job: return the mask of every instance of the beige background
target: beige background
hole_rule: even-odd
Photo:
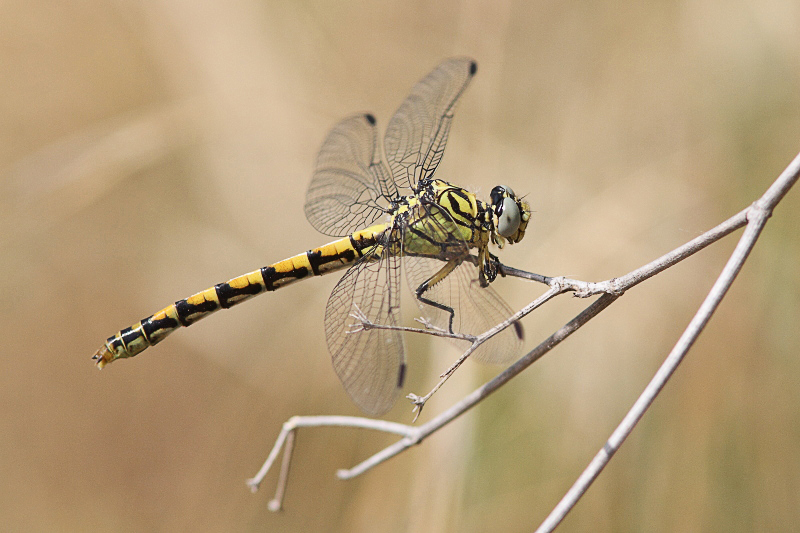
[[[526,241],[501,255],[507,263],[543,273],[597,281],[627,272],[703,232],[755,200],[800,149],[800,8],[795,0],[658,2],[356,2],[18,1],[0,3],[0,475],[0,518],[6,530],[115,531],[523,531],[539,523],[606,439],[685,327],[734,245],[739,233],[635,290],[483,405],[415,449],[348,483],[333,475],[392,442],[390,437],[355,430],[313,429],[300,433],[284,514],[267,512],[276,474],[253,496],[243,483],[263,461],[283,421],[295,414],[357,414],[332,371],[323,336],[324,304],[338,276],[310,281],[256,300],[175,334],[157,348],[98,373],[88,358],[108,335],[169,303],[216,283],[328,241],[305,222],[302,206],[316,151],[329,127],[348,113],[372,110],[384,126],[413,83],[449,55],[471,55],[480,62],[477,76],[459,108],[439,176],[486,193],[499,182],[527,195],[535,211]],[[695,348],[629,441],[563,525],[563,531],[747,531],[788,529],[800,523],[800,275],[800,195],[794,190],[779,207],[735,286]],[[456,354],[428,339],[410,339],[410,391],[423,393]],[[539,342],[588,303],[566,297],[524,320],[529,348]],[[500,370],[468,364],[427,406],[428,419]],[[515,309],[541,293],[541,286],[500,279],[496,286]],[[409,408],[402,403],[387,418],[408,423]]]

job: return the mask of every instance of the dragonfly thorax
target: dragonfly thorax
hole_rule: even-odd
[[[470,191],[433,177],[444,151],[457,101],[476,72],[476,64],[471,58],[451,58],[442,63],[414,87],[389,123],[382,145],[374,116],[362,113],[344,119],[332,129],[321,146],[306,198],[305,214],[314,227],[337,240],[218,284],[172,304],[111,336],[93,357],[100,368],[117,359],[131,357],[160,342],[173,331],[188,326],[210,314],[305,279],[347,269],[329,297],[325,315],[325,333],[334,368],[349,395],[367,414],[382,415],[392,406],[402,390],[406,369],[405,349],[400,330],[399,295],[401,263],[427,324],[476,336],[509,317],[513,311],[488,285],[499,275],[500,260],[489,251],[489,245],[520,242],[530,217],[530,207],[507,186],[494,187],[489,203],[480,200]],[[521,331],[516,327],[499,333],[470,355],[487,362],[504,363],[513,360],[521,346]],[[364,327],[368,323],[387,327]]]

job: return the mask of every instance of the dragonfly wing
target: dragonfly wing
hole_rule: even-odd
[[[386,412],[394,405],[402,388],[405,371],[405,353],[402,335],[398,330],[375,329],[359,330],[362,321],[353,315],[363,314],[371,323],[393,326],[399,325],[399,258],[386,253],[381,255],[376,247],[348,270],[336,286],[329,298],[326,310],[325,323],[326,335],[335,370],[349,396],[366,413],[377,416]]]
[[[415,246],[412,242],[404,247],[404,264],[408,281],[412,291],[435,276],[445,265],[446,261],[455,259],[463,261],[451,273],[438,282],[428,287],[422,296],[453,310],[452,332],[476,335],[483,333],[511,316],[513,312],[506,302],[489,286],[481,287],[478,267],[468,260],[469,248],[453,219],[443,210],[434,205],[418,206],[412,223],[406,228],[406,236],[411,232],[418,241],[424,234],[424,239],[439,246],[441,253],[440,258],[406,253]],[[471,356],[483,362],[499,364],[508,362],[517,356],[522,346],[522,327],[518,324],[502,331],[480,346]],[[415,298],[423,316],[435,326],[448,331],[450,325],[450,312]],[[458,346],[464,349],[469,345],[464,341],[454,341]]]
[[[477,267],[466,260],[441,281],[425,292],[424,297],[444,305],[454,310],[453,332],[475,335],[481,334],[510,317],[514,312],[491,286],[481,287],[478,277]],[[514,325],[502,331],[480,346],[470,357],[482,362],[494,364],[503,364],[514,360],[519,354],[522,348],[521,325]],[[413,289],[441,269],[444,263],[435,259],[419,257],[406,258],[407,276]],[[450,316],[448,312],[416,300],[424,317],[437,327],[448,330]],[[469,342],[454,340],[455,344],[462,350],[469,346]]]
[[[477,68],[474,60],[467,58],[451,58],[441,63],[428,75],[414,86],[410,94],[401,105],[389,123],[384,141],[384,147],[389,166],[397,186],[413,188],[421,178],[431,176],[441,160],[446,143],[454,112],[455,104],[468,85]]]
[[[357,230],[367,227],[385,212],[382,202],[388,198],[397,197],[397,190],[386,166],[383,162],[378,147],[375,119],[372,115],[361,114],[345,118],[333,128],[324,141],[319,153],[314,173],[306,195],[305,212],[308,220],[321,233],[333,236],[345,236]]]

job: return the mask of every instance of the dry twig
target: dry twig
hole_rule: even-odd
[[[608,440],[537,531],[551,532],[574,506],[628,436],[662,389],[706,325],[741,268],[773,210],[800,176],[800,153],[761,197],[747,208],[700,236],[628,274],[597,283],[534,274],[501,265],[502,274],[549,284],[548,291],[507,320],[474,339],[469,349],[442,375],[439,383],[425,396],[410,395],[417,411],[479,345],[556,296],[568,292],[583,298],[601,294],[599,298],[540,344],[498,375],[428,422],[418,427],[357,417],[324,416],[314,417],[294,417],[286,422],[270,454],[258,474],[247,482],[255,491],[273,464],[281,448],[285,446],[285,458],[275,497],[270,503],[270,510],[280,509],[287,480],[294,433],[299,427],[337,426],[362,428],[398,434],[403,438],[354,467],[336,472],[340,479],[352,478],[417,444],[473,407],[544,355],[612,303],[627,290],[685,259],[743,226],[747,227],[728,262],[703,303],[653,378]],[[442,336],[453,336],[440,331],[413,328],[396,328]],[[387,327],[364,322],[363,327]]]

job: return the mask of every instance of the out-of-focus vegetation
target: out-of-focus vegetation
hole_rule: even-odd
[[[275,474],[254,497],[243,483],[262,463],[283,421],[294,414],[357,414],[331,369],[323,338],[324,305],[337,276],[309,281],[261,298],[181,331],[153,350],[97,373],[89,357],[108,335],[165,305],[223,280],[326,242],[303,218],[302,203],[317,149],[329,127],[349,112],[373,111],[384,126],[411,86],[447,55],[469,55],[479,60],[479,73],[460,104],[440,176],[486,193],[499,182],[526,194],[535,211],[526,241],[501,255],[509,264],[552,275],[598,280],[627,272],[699,234],[755,200],[800,149],[800,9],[796,1],[600,2],[379,3],[114,1],[14,2],[0,4],[0,471],[0,519],[7,530],[528,531],[546,515],[624,414],[687,323],[734,245],[735,236],[632,291],[595,321],[471,413],[424,444],[351,482],[338,482],[333,474],[391,442],[389,436],[325,428],[300,432],[284,514],[267,512]],[[727,299],[679,371],[625,446],[563,525],[563,531],[782,531],[800,522],[800,227],[798,191],[792,191],[778,209]],[[410,338],[410,390],[423,393],[456,355],[446,343]],[[526,318],[527,343],[532,347],[586,304],[565,298]],[[427,405],[423,418],[440,410],[500,370],[469,364]],[[495,286],[516,309],[539,294],[541,287],[503,278]],[[410,422],[409,408],[401,403],[388,418]]]

